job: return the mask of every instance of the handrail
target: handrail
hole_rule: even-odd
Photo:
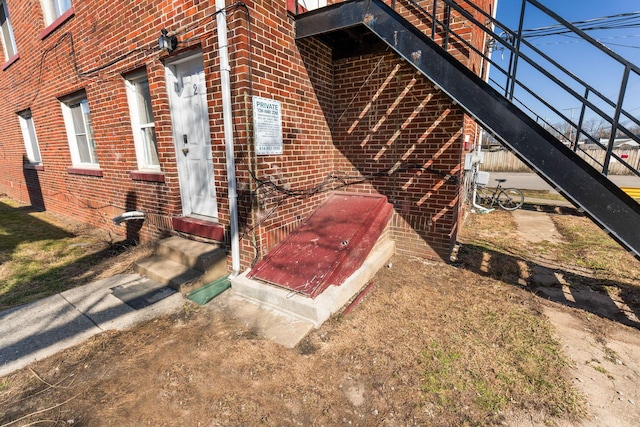
[[[551,113],[553,119],[544,118],[546,123],[556,120],[561,121],[555,127],[571,129],[571,135],[563,137],[574,151],[581,150],[579,142],[583,139],[593,146],[605,151],[605,160],[600,165],[602,174],[607,175],[610,163],[613,158],[634,174],[640,176],[637,165],[631,165],[613,152],[616,135],[624,135],[640,144],[640,136],[630,131],[629,126],[640,126],[640,120],[623,107],[631,77],[640,78],[640,67],[632,63],[536,0],[521,0],[521,7],[518,19],[518,28],[514,30],[498,20],[471,0],[432,0],[428,10],[415,0],[385,0],[394,10],[404,6],[409,14],[419,14],[434,41],[439,41],[445,50],[456,50],[455,45],[462,46],[482,59],[484,66],[490,66],[492,71],[490,82],[495,88],[501,89],[507,100],[521,104],[531,117],[539,119]],[[605,54],[624,70],[617,95],[612,97],[606,95],[578,75],[527,40],[524,34],[524,22],[530,8],[557,22],[561,27]],[[557,96],[557,90],[549,96],[534,88],[537,82],[524,81],[522,70],[525,66],[579,104],[580,114],[575,122],[573,114],[568,118],[550,97]],[[451,27],[451,19],[453,15],[461,16],[468,23],[483,33],[489,41],[483,46],[478,47]],[[588,118],[593,118],[611,129],[607,144],[600,143],[600,138],[584,127]],[[492,58],[492,53],[499,49],[509,56],[507,69]],[[518,99],[517,93],[522,93],[538,104],[537,108]],[[504,85],[499,85],[496,75],[505,81]],[[543,60],[542,66],[534,58]],[[294,9],[298,12],[298,0]],[[442,19],[437,18],[440,11]]]
[[[609,164],[612,157],[633,173],[640,176],[640,172],[635,167],[613,153],[613,147],[617,134],[622,133],[640,144],[640,137],[634,134],[622,123],[623,119],[640,126],[640,121],[623,108],[623,104],[628,82],[632,72],[640,76],[640,67],[630,62],[535,0],[523,0],[519,17],[517,30],[512,30],[469,0],[434,0],[432,12],[427,11],[413,0],[403,0],[413,8],[421,12],[426,19],[431,21],[432,35],[439,29],[446,34],[445,44],[449,45],[449,39],[453,38],[479,55],[492,66],[494,71],[503,74],[506,81],[504,94],[506,98],[513,102],[515,96],[516,88],[529,94],[575,131],[575,141],[570,141],[573,149],[577,151],[580,135],[606,151],[604,163],[600,164],[604,176],[608,173]],[[529,42],[522,35],[526,9],[530,4],[556,21],[570,31],[589,43],[624,67],[624,72],[616,101],[614,101]],[[481,51],[470,44],[445,21],[439,20],[436,13],[438,2],[453,10],[488,36],[494,47],[498,45],[510,53],[508,71],[494,61],[485,45],[485,51]],[[580,103],[580,114],[577,122],[563,114],[552,102],[546,100],[519,78],[518,71],[520,59]],[[611,126],[611,131],[608,144],[604,145],[583,127],[587,108],[598,118]],[[535,61],[530,54],[523,52],[523,47],[542,58],[563,74],[562,78],[551,73]],[[468,6],[479,14],[485,23],[481,22],[463,7]],[[606,113],[597,103],[603,103],[614,110],[613,115]],[[584,95],[572,88],[571,84],[581,86],[584,90]],[[502,35],[495,32],[491,26],[501,29]],[[528,110],[538,117],[541,116],[527,106]],[[587,97],[597,97],[592,101]]]

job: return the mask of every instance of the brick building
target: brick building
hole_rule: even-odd
[[[314,37],[296,40],[293,2],[262,0],[228,3],[221,13],[213,2],[198,0],[147,1],[27,0],[0,0],[0,22],[4,57],[0,67],[0,192],[38,207],[79,219],[125,238],[149,241],[180,232],[229,243],[233,191],[237,192],[240,264],[244,269],[262,257],[334,190],[381,193],[395,206],[390,230],[400,252],[435,259],[448,259],[462,214],[461,165],[475,138],[475,125],[438,88],[397,55],[379,46],[366,45],[359,51],[333,49]],[[253,101],[262,101],[279,109],[282,127],[274,147],[256,144]],[[482,73],[480,59],[464,46],[452,44],[448,50],[475,73]],[[425,32],[431,24],[419,18],[410,2],[397,2],[395,10]],[[131,217],[144,212],[144,221],[130,220],[117,227],[111,219],[127,212]],[[231,114],[224,112],[225,74],[229,69]],[[223,14],[228,26],[228,44],[219,41],[218,31]],[[485,41],[469,29],[468,41],[481,50]],[[465,20],[456,15],[446,17],[464,34]],[[221,69],[221,49],[228,45],[229,67]],[[477,5],[489,12],[494,0],[476,0]],[[229,186],[228,177],[236,174],[237,187]],[[449,12],[442,5],[436,10],[440,18]],[[432,8],[432,0],[418,2],[426,9]],[[161,36],[170,49],[158,46]]]

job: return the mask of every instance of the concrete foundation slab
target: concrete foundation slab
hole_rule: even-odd
[[[219,310],[227,313],[253,331],[257,336],[277,343],[287,348],[293,348],[315,327],[312,323],[259,304],[237,295],[233,290],[228,290],[209,303],[205,307],[215,311]]]

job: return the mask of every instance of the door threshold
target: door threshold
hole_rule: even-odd
[[[225,243],[225,228],[212,218],[202,219],[204,217],[189,216],[187,217],[176,217],[172,218],[173,229],[178,232],[196,236],[219,242]]]

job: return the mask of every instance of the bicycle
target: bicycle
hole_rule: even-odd
[[[507,179],[495,179],[498,184],[494,190],[488,188],[483,186],[477,186],[476,191],[476,203],[493,208],[496,204],[505,210],[510,211],[516,210],[522,206],[524,202],[524,195],[519,189],[513,188],[502,188],[502,185]]]

